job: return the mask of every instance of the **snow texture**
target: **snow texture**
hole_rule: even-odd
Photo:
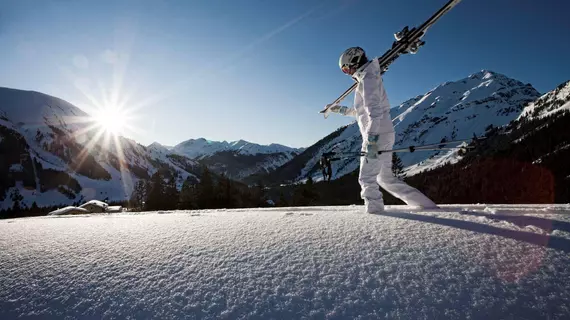
[[[109,207],[107,203],[100,201],[96,200],[93,200],[89,201],[80,206],[80,208],[84,208],[91,205],[99,207],[105,210]]]
[[[51,215],[58,215],[77,214],[88,214],[89,212],[88,210],[83,208],[71,206],[66,206],[68,207],[61,208],[53,211],[48,214]]]
[[[0,319],[32,318],[51,319],[81,318],[90,319],[454,319],[569,319],[570,312],[570,205],[517,206],[448,205],[437,211],[417,212],[406,206],[388,206],[385,215],[365,215],[360,206],[263,209],[215,210],[84,216],[39,217],[0,221]]]

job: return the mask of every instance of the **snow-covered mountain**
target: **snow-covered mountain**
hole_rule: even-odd
[[[12,198],[18,193],[24,197],[23,204],[29,207],[34,201],[39,206],[69,204],[83,200],[97,199],[101,200],[106,198],[110,201],[122,201],[130,197],[134,183],[139,179],[147,179],[157,170],[162,169],[177,173],[180,185],[187,177],[196,178],[193,168],[199,169],[197,163],[185,157],[173,157],[157,146],[145,147],[132,140],[122,137],[107,139],[94,124],[90,116],[78,108],[63,100],[42,93],[5,88],[0,88],[0,181],[0,209],[12,207]]]
[[[517,118],[525,106],[541,96],[530,84],[526,84],[492,71],[483,70],[458,81],[443,83],[425,94],[413,98],[392,109],[391,114],[396,132],[396,141],[395,148],[434,143],[470,137],[474,134],[482,135],[489,126],[502,126]],[[361,135],[355,122],[340,129],[308,148],[296,158],[264,178],[269,182],[278,183],[289,181],[298,181],[310,176],[317,180],[322,179],[318,164],[323,152],[359,152],[361,147]],[[405,167],[420,163],[443,152],[429,152],[399,153]],[[358,169],[358,159],[347,159],[333,163],[333,174],[337,178]]]
[[[502,126],[517,118],[525,106],[541,95],[532,86],[491,71],[483,70],[464,79],[454,82],[447,82],[431,90],[410,106],[401,106],[393,110],[392,116],[394,125],[397,133],[396,146],[420,145],[439,142],[443,139],[450,140],[461,138],[468,138],[474,134],[481,135],[489,125]],[[405,153],[401,157],[405,167],[416,163],[429,157],[431,153],[417,153]]]
[[[561,84],[553,90],[541,96],[536,100],[528,104],[517,118],[507,126],[500,129],[511,135],[515,143],[520,143],[530,135],[542,135],[544,136],[555,135],[560,138],[560,133],[556,132],[556,128],[561,127],[561,125],[552,126],[565,111],[570,111],[570,80]],[[456,149],[448,152],[437,155],[406,168],[406,173],[408,176],[417,174],[423,171],[430,170],[449,164],[457,163],[462,158],[460,150]],[[542,155],[539,159],[545,157],[551,157],[561,156],[556,154],[560,150],[567,149],[570,145],[570,141],[565,141],[555,150],[543,150],[536,155]],[[535,128],[528,132],[518,133],[521,122],[527,121],[544,119],[546,123],[537,124]],[[538,141],[534,141],[530,144],[534,144],[541,143],[544,147],[548,143]],[[487,129],[491,130],[496,130],[498,126]],[[545,119],[548,117],[554,117],[551,119]]]
[[[201,138],[187,140],[173,147],[170,152],[186,156],[190,158],[198,160],[206,165],[215,172],[219,174],[224,174],[230,178],[240,180],[253,175],[265,174],[281,166],[289,161],[301,152],[303,148],[294,148],[278,144],[262,145],[242,140],[230,142],[225,141],[219,142]]]
[[[424,190],[429,197],[439,203],[449,203],[478,201],[487,202],[534,203],[568,203],[570,199],[570,166],[568,165],[570,157],[570,118],[570,97],[569,82],[566,82],[529,104],[521,116],[505,126],[491,128],[485,133],[486,139],[472,145],[473,148],[457,157],[436,157],[425,164],[423,170],[412,169],[414,174],[408,177],[408,182],[418,188]]]
[[[214,141],[200,138],[198,139],[191,139],[180,143],[172,148],[172,152],[183,155],[193,159],[200,159],[200,158],[212,155],[218,152],[227,151],[237,154],[246,155],[266,154],[287,153],[298,153],[300,149],[285,146],[278,144],[262,145],[242,140],[229,142],[225,141]]]

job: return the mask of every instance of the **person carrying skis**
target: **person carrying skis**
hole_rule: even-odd
[[[392,172],[392,153],[377,154],[379,150],[391,150],[395,141],[395,133],[390,114],[390,105],[383,84],[380,67],[377,59],[368,60],[364,50],[359,47],[351,47],[344,51],[340,57],[339,64],[342,71],[353,78],[357,83],[353,107],[349,107],[337,105],[330,106],[330,111],[344,115],[356,117],[363,141],[361,150],[366,156],[361,158],[359,176],[359,183],[361,187],[361,196],[365,204],[365,212],[370,213],[380,213],[384,211],[384,202],[378,185],[394,196],[402,200],[409,205],[424,208],[438,208],[435,203],[419,191],[394,176]]]

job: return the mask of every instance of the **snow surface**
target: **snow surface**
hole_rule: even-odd
[[[57,215],[76,214],[89,214],[88,210],[84,208],[71,206],[66,206],[68,207],[61,208],[53,211],[48,214],[51,215]]]
[[[387,206],[387,213],[380,215],[361,214],[361,206],[163,212],[88,216],[37,217],[0,221],[0,319],[30,318],[53,319],[76,318],[103,319],[369,319],[564,319],[570,318],[570,205],[448,205],[437,211],[415,212],[407,206]]]
[[[96,200],[91,200],[87,202],[80,206],[80,208],[85,208],[86,206],[93,205],[102,208],[106,210],[108,208],[108,204],[104,202]]]

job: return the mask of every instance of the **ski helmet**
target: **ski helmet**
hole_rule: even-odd
[[[352,47],[345,50],[340,57],[339,62],[339,66],[342,71],[346,74],[348,74],[352,68],[357,69],[359,68],[367,62],[368,62],[365,52],[361,47]]]

